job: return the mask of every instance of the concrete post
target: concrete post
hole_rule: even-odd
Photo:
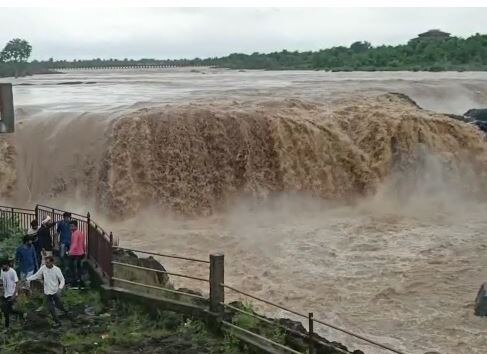
[[[13,96],[12,89],[12,85],[9,83],[0,83],[0,133],[10,133],[14,132],[14,121],[15,123],[14,115]]]
[[[210,311],[214,313],[223,313],[223,306],[220,304],[224,303],[224,286],[223,288],[224,280],[224,254],[211,254],[210,257]]]

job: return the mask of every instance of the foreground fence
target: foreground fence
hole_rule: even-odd
[[[209,278],[202,278],[186,274],[175,273],[164,270],[157,270],[150,268],[118,261],[111,262],[116,267],[123,267],[189,279],[204,283],[204,288],[208,289],[209,298],[199,295],[169,288],[163,284],[155,285],[131,280],[117,276],[113,277],[113,284],[117,287],[124,288],[127,284],[133,289],[142,288],[161,291],[170,295],[167,300],[174,299],[174,295],[187,297],[194,300],[205,300],[195,302],[201,305],[202,309],[207,311],[217,318],[223,327],[235,334],[242,333],[241,339],[254,338],[261,343],[265,343],[269,347],[275,348],[281,351],[291,353],[302,353],[292,348],[274,340],[253,332],[237,324],[225,320],[225,315],[228,310],[248,316],[262,322],[279,328],[283,331],[301,338],[308,343],[307,353],[314,353],[317,346],[328,348],[339,353],[350,353],[331,343],[327,343],[319,339],[314,333],[315,323],[324,326],[391,353],[405,354],[398,350],[314,317],[312,312],[305,314],[291,309],[284,306],[245,292],[225,283],[224,278],[224,254],[211,254],[208,260],[198,259],[121,247],[115,247],[115,249],[126,252],[133,252],[139,254],[180,260],[188,262],[198,263],[209,268]],[[289,313],[301,319],[308,327],[307,333],[298,331],[275,320],[270,319],[228,303],[225,299],[226,292],[233,292],[249,299]],[[189,302],[187,306],[194,306],[194,302]]]
[[[72,220],[76,220],[80,231],[87,235],[87,253],[88,257],[99,270],[101,274],[108,278],[112,278],[112,251],[114,243],[112,234],[109,235],[90,218],[90,214],[84,215],[70,212]],[[46,217],[50,217],[52,221],[57,223],[63,219],[64,210],[58,209],[43,205],[36,205],[34,209],[29,209],[0,206],[0,237],[13,230],[26,232],[30,228],[32,220],[37,220],[39,225]],[[50,231],[55,248],[58,247],[55,227],[51,227]]]
[[[315,324],[321,325],[388,352],[403,354],[403,352],[315,317],[312,312],[302,313],[243,291],[224,282],[225,264],[223,254],[211,254],[208,260],[121,247],[114,240],[112,233],[108,233],[95,222],[88,213],[84,215],[71,213],[71,218],[78,221],[79,229],[87,235],[87,256],[102,277],[106,280],[111,291],[120,292],[128,290],[142,297],[155,297],[168,303],[173,310],[186,310],[214,318],[221,327],[228,330],[242,340],[264,349],[269,348],[283,352],[294,353],[302,353],[292,348],[228,320],[226,314],[230,311],[254,318],[256,320],[279,328],[286,333],[290,333],[301,338],[308,344],[307,353],[314,354],[317,346],[328,348],[340,353],[350,353],[335,344],[322,341],[314,332]],[[64,211],[44,205],[38,205],[32,210],[28,209],[0,206],[0,236],[4,235],[12,228],[28,229],[32,220],[37,219],[39,222],[48,216],[55,222],[62,220]],[[307,324],[309,331],[298,331],[276,320],[270,319],[234,305],[225,300],[226,292],[231,292],[251,300],[291,314]],[[195,264],[207,268],[209,273],[207,278],[186,274],[167,271],[162,265],[153,258],[154,256]],[[203,285],[208,297],[188,289],[175,289],[168,276],[196,281]],[[51,232],[54,238],[56,230],[52,227]],[[142,259],[136,255],[150,256]]]

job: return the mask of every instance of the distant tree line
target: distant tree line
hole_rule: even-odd
[[[343,71],[397,71],[401,70],[416,71],[442,71],[487,70],[487,35],[476,34],[467,38],[454,37],[447,33],[436,30],[430,30],[411,40],[406,44],[392,46],[388,45],[372,46],[368,41],[359,41],[352,43],[349,47],[339,46],[317,51],[306,51],[302,52],[285,50],[265,54],[256,52],[252,54],[246,54],[234,53],[224,57],[167,60],[149,59],[107,59],[75,60],[71,61],[50,59],[45,61],[38,61],[26,62],[31,53],[31,47],[25,40],[15,39],[9,42],[0,55],[0,76],[12,76],[19,73],[23,74],[40,73],[63,68],[117,67],[158,65],[197,66],[202,65],[238,69],[286,70],[293,69]]]
[[[407,44],[394,46],[383,45],[375,47],[368,42],[364,41],[355,42],[349,47],[340,46],[317,51],[293,52],[285,50],[268,54],[254,53],[250,55],[236,53],[222,58],[208,59],[205,63],[218,66],[236,69],[265,69],[269,70],[284,69],[307,69],[341,71],[391,71],[406,70],[410,71],[487,70],[487,35],[477,34],[466,39],[449,36],[442,38],[424,36],[410,40]]]

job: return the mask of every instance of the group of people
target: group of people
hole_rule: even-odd
[[[27,315],[15,309],[14,304],[22,283],[30,292],[30,282],[34,280],[42,280],[48,308],[57,327],[61,324],[56,313],[56,307],[66,314],[68,314],[59,296],[65,285],[65,280],[63,272],[70,272],[73,286],[80,286],[82,282],[82,262],[86,255],[86,236],[78,227],[77,221],[72,219],[70,213],[65,212],[61,221],[53,222],[50,217],[46,217],[39,226],[37,220],[33,220],[27,233],[23,238],[23,244],[17,248],[15,258],[15,266],[20,270],[20,282],[16,271],[13,266],[11,259],[5,259],[1,261],[1,277],[3,284],[3,297],[2,310],[4,317],[6,330],[10,325],[10,316],[15,315],[21,318]],[[54,251],[57,247],[61,268],[55,266]],[[56,232],[53,237],[50,230],[56,225]]]

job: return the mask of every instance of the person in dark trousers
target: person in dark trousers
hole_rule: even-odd
[[[38,241],[41,249],[41,255],[42,259],[41,264],[45,264],[45,258],[53,255],[53,239],[50,230],[55,224],[51,222],[51,217],[47,217],[41,222],[41,226],[37,232]]]
[[[70,318],[69,312],[65,309],[60,297],[60,293],[65,285],[65,280],[60,268],[54,265],[54,258],[51,256],[45,256],[45,264],[33,275],[27,278],[30,281],[43,279],[44,285],[44,293],[46,297],[49,311],[55,323],[55,327],[59,327],[61,324],[56,312],[56,307],[63,312],[66,316]]]
[[[19,246],[16,251],[16,262],[20,267],[20,277],[21,281],[26,282],[27,289],[30,289],[30,282],[25,281],[27,277],[33,275],[38,268],[37,264],[36,253],[34,246],[32,244],[32,238],[27,235],[23,237],[23,245]]]
[[[10,260],[4,259],[1,263],[1,269],[0,276],[2,280],[3,284],[3,288],[4,294],[3,293],[2,311],[4,315],[5,323],[5,327],[7,330],[10,326],[10,315],[14,314],[23,319],[24,315],[21,311],[14,309],[14,305],[15,301],[18,291],[17,287],[18,283],[18,279],[16,271],[11,267]]]
[[[69,264],[68,254],[71,242],[71,213],[67,212],[63,212],[63,219],[57,223],[57,229],[56,229],[58,237],[59,251],[59,255],[61,262],[61,270],[66,271]]]
[[[78,229],[78,224],[76,220],[71,220],[71,228],[72,232],[71,237],[71,246],[69,250],[69,254],[71,259],[73,279],[73,284],[81,287],[82,267],[82,262],[86,255],[86,236],[83,232]]]

